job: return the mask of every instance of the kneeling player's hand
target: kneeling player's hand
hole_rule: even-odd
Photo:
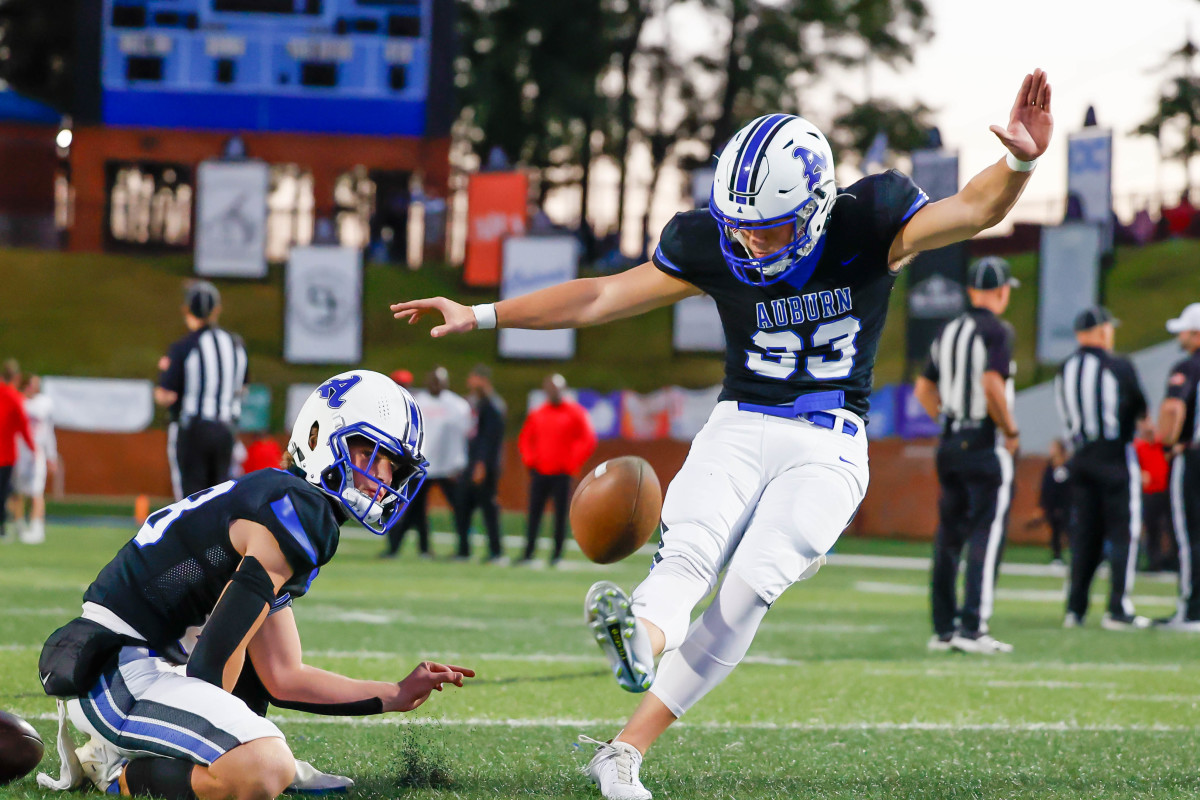
[[[475,672],[468,668],[425,661],[418,665],[406,678],[399,682],[399,693],[392,703],[385,706],[384,711],[410,711],[422,705],[433,691],[442,691],[443,685],[448,683],[462,688],[464,678],[475,677]]]
[[[439,337],[452,333],[460,333],[472,330],[478,326],[474,311],[469,307],[443,297],[436,297],[396,303],[390,306],[395,319],[406,319],[411,325],[431,312],[440,312],[444,320],[444,324],[435,326],[431,331],[431,336]]]

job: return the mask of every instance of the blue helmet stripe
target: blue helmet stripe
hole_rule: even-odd
[[[750,131],[741,143],[737,156],[733,162],[732,174],[729,176],[728,183],[731,193],[735,190],[738,177],[741,172],[741,166],[745,158],[751,142],[754,138],[756,133],[768,121],[769,117],[761,117],[753,123]]]
[[[753,179],[757,172],[759,163],[765,151],[765,147],[777,128],[792,117],[785,114],[774,114],[765,118],[748,136],[736,167],[732,182],[735,194],[750,194],[754,185]]]

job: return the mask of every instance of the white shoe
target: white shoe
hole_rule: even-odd
[[[1064,618],[1063,625],[1065,629],[1083,628],[1083,620],[1078,615],[1073,612],[1067,612]]]
[[[956,633],[951,640],[950,644],[953,649],[966,653],[989,655],[1000,653],[1013,653],[1013,645],[1002,642],[987,634],[980,634],[973,636]]]
[[[927,650],[935,652],[946,652],[953,649],[951,643],[953,636],[943,638],[935,633],[927,643]]]
[[[1175,616],[1159,620],[1153,622],[1154,627],[1170,631],[1190,633],[1200,633],[1200,620],[1190,620],[1177,613]]]
[[[609,659],[613,673],[619,685],[626,690],[635,693],[645,692],[650,688],[655,676],[653,654],[648,634],[632,612],[629,598],[615,583],[600,580],[590,588],[585,599],[585,619],[599,645]]]
[[[1111,613],[1106,613],[1102,616],[1101,626],[1103,629],[1113,631],[1125,631],[1150,628],[1151,620],[1143,616],[1114,617]]]
[[[112,745],[103,740],[93,736],[87,743],[75,751],[85,777],[89,782],[102,792],[107,792],[112,784],[117,781],[128,762],[127,758]]]
[[[321,795],[335,793],[345,793],[354,785],[354,781],[347,777],[324,773],[314,767],[308,762],[297,760],[295,777],[293,781],[284,791],[289,794]]]
[[[37,521],[33,521],[18,532],[19,541],[24,544],[42,544],[45,540],[45,532],[44,523]]]
[[[643,758],[642,754],[633,746],[623,742],[601,742],[581,734],[578,741],[596,745],[597,749],[589,764],[582,770],[600,790],[602,796],[608,800],[651,800],[652,794],[642,784],[639,777],[640,768]]]

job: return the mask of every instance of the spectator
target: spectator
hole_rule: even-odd
[[[241,402],[247,371],[247,356],[240,337],[219,327],[217,323],[222,310],[220,294],[214,285],[205,281],[194,281],[186,290],[182,314],[189,333],[171,345],[159,362],[159,384],[154,391],[155,403],[168,408],[171,420],[168,433],[168,452],[173,488],[177,500],[229,479],[235,441],[234,430],[241,411]]]
[[[1171,509],[1168,488],[1169,465],[1152,421],[1147,417],[1139,421],[1138,436],[1134,442],[1141,473],[1143,533],[1147,558],[1146,571],[1155,572],[1178,568],[1178,558],[1171,518]]]
[[[504,401],[496,393],[492,385],[490,368],[482,364],[474,367],[468,376],[467,383],[472,404],[474,424],[468,440],[467,465],[459,485],[456,525],[459,539],[459,556],[470,556],[469,535],[471,520],[476,508],[481,509],[489,546],[488,563],[505,564],[506,559],[503,553],[498,508],[496,495],[503,451],[506,407]]]
[[[531,476],[526,548],[521,564],[532,566],[541,519],[547,499],[553,499],[555,513],[554,526],[554,544],[550,563],[553,567],[560,562],[565,539],[571,480],[595,450],[597,440],[586,411],[577,403],[565,397],[566,381],[560,374],[546,376],[543,386],[547,401],[529,414],[519,436],[519,447],[524,464],[530,471]]]
[[[1186,190],[1181,194],[1178,204],[1174,207],[1162,209],[1162,216],[1166,224],[1167,233],[1171,237],[1187,236],[1197,209],[1190,202],[1189,194]]]
[[[414,377],[412,372],[406,369],[397,369],[392,372],[390,376],[395,383],[411,393],[414,391]]]
[[[242,466],[245,475],[259,470],[273,468],[284,468],[284,452],[274,437],[267,435],[261,435],[252,441],[246,448],[246,456]]]
[[[31,450],[21,442],[12,480],[18,536],[23,543],[39,544],[45,541],[45,502],[44,495],[47,479],[57,470],[58,456],[52,417],[53,406],[50,396],[41,393],[41,381],[38,375],[29,375],[24,378],[23,391],[25,409],[35,447]]]
[[[9,359],[4,364],[0,376],[0,542],[7,539],[6,525],[8,509],[8,495],[10,490],[13,470],[16,459],[16,437],[20,436],[31,450],[35,448],[24,406],[23,398],[14,385],[19,379],[19,366],[15,360]]]
[[[403,519],[389,531],[387,549],[380,555],[388,559],[397,555],[405,534],[410,529],[417,530],[419,551],[422,557],[432,557],[428,516],[428,498],[433,486],[438,487],[451,511],[452,521],[455,515],[456,483],[466,465],[467,457],[467,437],[471,424],[471,406],[464,398],[449,390],[449,374],[445,367],[437,366],[427,376],[427,390],[420,390],[412,394],[422,414],[425,436],[422,450],[429,462],[426,479],[415,495]]]
[[[1044,522],[1050,527],[1051,537],[1052,565],[1063,566],[1063,544],[1067,537],[1070,507],[1069,498],[1069,488],[1070,474],[1066,444],[1060,439],[1056,439],[1051,442],[1049,460],[1043,474],[1039,496],[1040,517],[1031,521],[1035,524]]]

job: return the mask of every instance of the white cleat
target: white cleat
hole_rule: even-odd
[[[1065,615],[1063,623],[1064,629],[1073,629],[1083,627],[1083,620],[1078,615],[1073,612],[1068,611]]]
[[[952,643],[953,635],[940,636],[935,633],[927,643],[927,650],[934,652],[949,652],[952,648]]]
[[[111,785],[118,780],[129,760],[112,745],[94,736],[87,743],[75,751],[85,779],[102,792],[108,792]]]
[[[655,677],[653,655],[648,634],[632,613],[629,597],[614,583],[600,580],[590,588],[585,600],[585,619],[599,645],[609,659],[614,676],[621,687],[633,693],[641,693],[649,689]]]
[[[589,764],[582,770],[600,790],[602,796],[608,800],[651,800],[652,794],[641,783],[639,773],[643,758],[642,754],[633,746],[623,742],[600,742],[584,735],[578,735],[579,742],[594,744],[597,749]]]
[[[354,781],[348,777],[324,773],[314,767],[308,762],[296,760],[296,774],[294,780],[285,790],[286,794],[320,795],[336,793],[345,793],[354,785]]]
[[[988,655],[1013,652],[1013,645],[998,640],[988,634],[977,634],[973,635],[956,633],[951,640],[950,644],[953,649],[966,653]]]
[[[1149,628],[1151,624],[1150,618],[1136,615],[1124,616],[1116,616],[1106,612],[1103,616],[1101,622],[1101,627],[1106,630],[1115,631],[1123,631],[1145,629]]]

